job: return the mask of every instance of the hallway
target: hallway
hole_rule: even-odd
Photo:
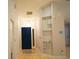
[[[8,54],[9,59],[68,59],[70,57],[69,54],[70,51],[69,50],[70,47],[67,48],[66,44],[67,42],[65,40],[65,34],[67,31],[65,33],[65,25],[64,27],[65,22],[68,23],[70,22],[69,10],[70,2],[66,0],[9,0],[9,43],[8,41],[9,45],[9,52],[8,50],[9,56]],[[67,41],[70,41],[68,39],[67,37]],[[70,44],[69,42],[67,43]],[[43,2],[45,3],[42,3]]]
[[[47,55],[41,52],[37,49],[33,48],[35,49],[29,50],[27,50],[23,52],[22,50],[19,54],[18,53],[17,59],[69,59],[69,58],[65,56],[61,57],[63,56],[55,56]]]

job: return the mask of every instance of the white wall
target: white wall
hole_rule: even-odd
[[[18,41],[19,43],[18,38],[19,40],[18,33],[18,23],[16,10],[15,6],[16,2],[16,0],[9,0],[9,6],[7,7],[9,7],[8,11],[9,11],[8,15],[9,25],[9,35],[8,46],[9,44],[8,51],[9,56],[8,54],[9,59],[11,59],[11,53],[12,51],[13,57],[13,59],[18,59],[16,58],[19,50],[19,45]],[[11,27],[11,21],[12,21],[14,25],[13,24],[13,28],[12,30]],[[11,36],[12,32],[11,31],[13,30],[13,36],[12,34]],[[13,50],[11,50],[11,49],[12,49]]]
[[[55,55],[66,56],[66,52],[65,41],[65,32],[64,25],[64,21],[69,21],[69,19],[66,19],[70,17],[69,14],[69,4],[65,1],[63,2],[54,2],[53,5],[54,5],[53,8],[53,14],[54,12],[53,19],[53,29],[52,27],[53,33],[53,54]],[[63,33],[60,33],[61,32]]]
[[[35,37],[35,48],[36,46],[37,34],[37,24],[38,26],[37,22],[38,18],[35,16],[36,17],[33,16],[31,17],[21,18],[20,22],[20,26],[19,30],[21,30],[21,27],[31,27],[31,29],[34,29],[34,34],[35,32],[34,36],[35,35],[34,39]],[[21,31],[20,32],[21,34]],[[31,34],[32,34],[32,33],[31,32]],[[20,35],[20,37],[21,37],[21,36]]]

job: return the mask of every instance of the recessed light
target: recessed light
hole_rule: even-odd
[[[32,15],[32,11],[27,11],[27,15]]]

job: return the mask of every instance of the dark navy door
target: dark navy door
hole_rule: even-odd
[[[23,27],[21,28],[22,36],[22,49],[31,49],[32,48],[31,43],[31,27]]]

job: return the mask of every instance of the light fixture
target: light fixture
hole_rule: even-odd
[[[28,15],[32,15],[32,11],[27,11],[26,14]]]

